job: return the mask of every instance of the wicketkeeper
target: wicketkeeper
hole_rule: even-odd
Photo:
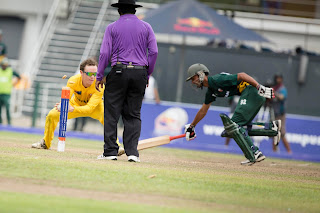
[[[256,162],[260,162],[266,158],[259,149],[259,148],[255,146],[249,136],[267,136],[276,137],[276,143],[278,144],[280,137],[281,120],[279,120],[268,123],[252,123],[252,121],[267,98],[274,98],[274,94],[273,89],[263,86],[250,76],[245,73],[232,74],[224,73],[209,76],[209,70],[205,65],[197,63],[189,67],[187,81],[191,80],[193,85],[194,85],[198,88],[208,87],[204,103],[196,115],[192,123],[185,126],[186,139],[189,141],[196,137],[195,131],[195,127],[205,116],[212,102],[216,100],[217,97],[225,97],[237,95],[241,97],[240,98],[234,113],[231,119],[225,114],[220,114],[225,129],[220,136],[225,137],[232,137],[241,149],[248,160],[241,162],[242,165],[251,165]]]
[[[79,117],[90,117],[94,119],[99,120],[102,125],[104,124],[104,105],[102,97],[103,97],[104,87],[98,91],[95,88],[96,77],[97,71],[97,62],[93,59],[89,58],[80,64],[80,74],[75,75],[69,78],[67,85],[70,89],[70,102],[68,110],[68,119],[71,119]],[[32,148],[44,149],[48,149],[51,147],[51,143],[54,137],[54,132],[58,124],[60,117],[60,103],[57,103],[53,109],[49,112],[46,118],[44,135],[43,139],[39,142],[32,144]],[[124,154],[124,149],[120,145],[118,140],[116,141],[119,146],[118,154]]]

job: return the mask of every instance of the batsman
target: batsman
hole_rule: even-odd
[[[204,118],[212,102],[214,102],[217,97],[225,97],[237,95],[240,97],[234,113],[231,119],[225,114],[220,114],[225,129],[220,136],[224,137],[230,137],[234,139],[244,154],[247,160],[241,162],[241,165],[250,165],[263,160],[266,158],[260,150],[253,143],[250,136],[264,136],[275,137],[275,143],[278,144],[280,139],[280,135],[281,121],[279,120],[267,123],[252,123],[252,121],[267,98],[269,99],[274,98],[274,93],[273,89],[264,86],[260,84],[252,77],[245,73],[232,74],[224,73],[209,76],[209,70],[204,64],[197,63],[189,67],[187,81],[191,80],[192,84],[198,88],[207,87],[204,103],[196,115],[193,121],[185,126],[186,140],[191,140],[196,137],[195,130],[196,125]]]
[[[93,59],[90,58],[83,61],[80,65],[80,74],[75,75],[69,78],[67,85],[70,89],[70,101],[68,111],[68,119],[71,119],[79,117],[90,117],[99,121],[103,126],[104,122],[104,107],[102,96],[103,98],[104,87],[98,91],[95,89],[95,85],[97,70],[97,62]],[[54,137],[54,132],[58,124],[60,117],[60,103],[57,103],[53,109],[49,112],[46,118],[44,136],[42,140],[36,143],[32,144],[32,148],[43,149],[48,149],[51,147],[52,141]],[[124,149],[120,145],[117,139],[117,143],[119,147],[118,154],[124,154]]]

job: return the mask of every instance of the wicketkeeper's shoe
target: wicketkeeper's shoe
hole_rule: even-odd
[[[120,156],[126,153],[125,152],[125,151],[123,147],[119,146],[118,152],[118,156]]]
[[[139,163],[140,161],[139,157],[133,155],[129,155],[131,156],[128,156],[128,161],[131,162],[135,162]]]
[[[262,153],[262,152],[258,150],[256,153],[255,155],[254,153],[255,160],[256,161],[252,162],[248,160],[243,161],[242,160],[241,165],[251,165],[257,162],[261,162],[262,161],[266,158]]]
[[[44,139],[42,139],[42,140],[36,143],[32,144],[32,148],[41,149],[48,149],[45,143]]]
[[[273,125],[272,130],[277,131],[278,133],[275,137],[274,135],[273,141],[275,146],[278,146],[279,143],[281,138],[281,120],[275,120],[277,121],[273,121]]]
[[[117,160],[117,156],[105,156],[102,154],[98,156],[97,159],[100,160]]]

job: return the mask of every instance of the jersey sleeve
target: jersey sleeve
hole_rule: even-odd
[[[90,113],[88,114],[92,113],[99,103],[100,104],[102,101],[102,99],[105,87],[103,85],[103,89],[100,89],[100,92],[96,90],[94,94],[91,97],[87,104],[83,106],[73,106],[75,107],[74,112],[79,113],[83,113],[85,114]]]
[[[99,62],[98,66],[97,77],[96,76],[97,81],[101,81],[103,79],[104,75],[104,71],[108,65],[109,64],[112,52],[112,38],[111,31],[113,24],[111,24],[107,26],[103,39],[100,50]]]
[[[204,103],[207,104],[209,104],[216,100],[216,97],[210,89],[208,87],[207,93],[206,91],[205,99]]]
[[[21,77],[17,72],[13,71],[13,76],[18,77],[16,78],[21,79]]]
[[[149,77],[152,73],[154,69],[156,61],[158,54],[158,50],[156,38],[153,30],[150,24],[147,24],[148,28],[148,75]]]

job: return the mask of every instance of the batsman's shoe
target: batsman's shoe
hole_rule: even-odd
[[[133,155],[129,155],[131,156],[128,156],[128,161],[131,162],[135,162],[139,163],[140,161],[139,157]]]
[[[254,153],[255,160],[254,162],[248,161],[250,160],[243,161],[242,160],[241,165],[251,165],[257,162],[261,162],[262,161],[266,158],[261,151],[258,150],[256,153],[255,155]]]
[[[44,139],[42,139],[42,140],[33,144],[32,143],[32,148],[41,149],[48,149],[45,143]]]
[[[273,121],[273,125],[272,130],[277,131],[278,133],[275,137],[274,135],[273,141],[275,146],[278,146],[279,143],[281,138],[281,120],[275,120],[277,121]]]
[[[118,152],[118,156],[120,156],[126,153],[125,152],[125,151],[123,147],[119,146]]]
[[[98,156],[97,159],[100,160],[117,160],[117,156],[105,156],[102,154]]]

